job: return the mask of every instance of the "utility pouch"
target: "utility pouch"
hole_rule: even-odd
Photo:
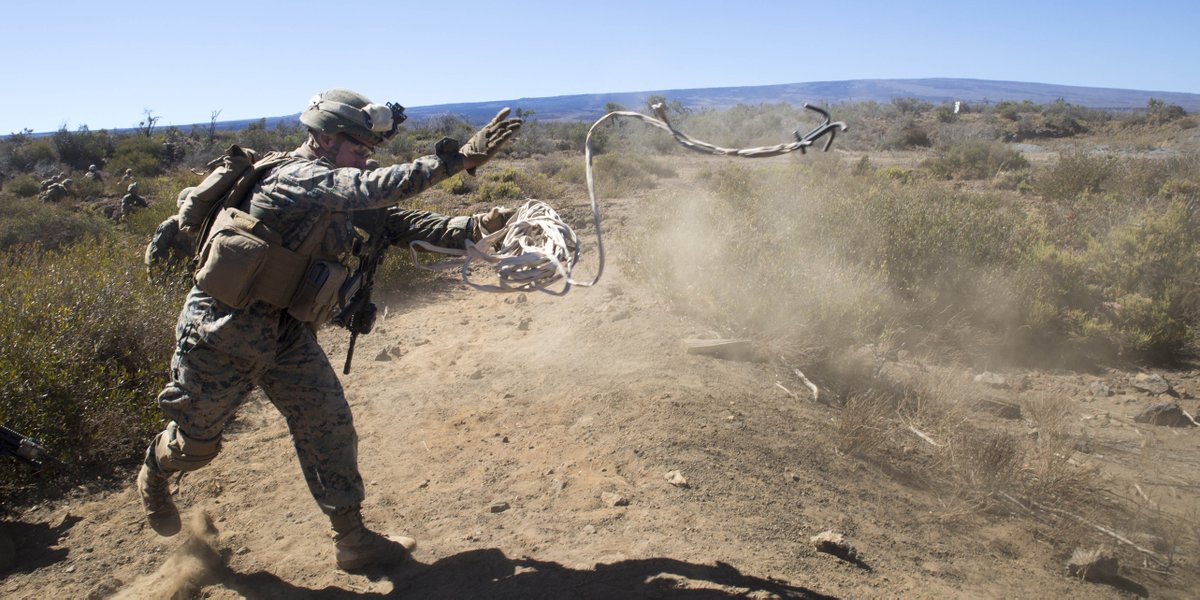
[[[348,271],[341,263],[334,261],[319,260],[311,263],[299,283],[288,307],[288,312],[292,317],[304,322],[323,323],[329,319],[340,302],[339,293],[348,276]]]
[[[200,253],[198,270],[195,279],[197,285],[214,298],[234,308],[244,308],[254,300],[254,284],[267,260],[272,240],[263,237],[265,227],[258,227],[258,220],[239,210],[230,208],[222,211],[214,223],[212,231]]]

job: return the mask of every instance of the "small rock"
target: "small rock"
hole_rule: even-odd
[[[244,555],[249,553],[250,549],[246,546],[242,546],[237,549],[235,553],[238,555]]]
[[[817,551],[834,555],[845,560],[854,561],[860,560],[858,551],[845,540],[844,536],[831,530],[827,530],[809,539]]]
[[[527,298],[525,293],[519,293],[516,299],[516,303],[521,304],[526,302]]]
[[[430,480],[428,479],[424,479],[418,486],[419,489],[423,489],[427,488],[430,484]]]
[[[469,374],[467,378],[474,380],[478,380],[483,378],[484,374],[482,369],[477,369]]]
[[[619,493],[609,492],[604,492],[601,497],[601,498],[605,505],[613,507],[629,506],[629,499]]]
[[[582,530],[585,534],[593,534],[597,531],[594,525],[588,524],[583,527]]]
[[[392,356],[389,353],[388,348],[383,348],[375,358],[375,360],[383,362],[392,360]]]
[[[973,379],[974,382],[981,383],[990,387],[1004,389],[1009,387],[1009,383],[1004,376],[994,373],[986,371],[976,375]]]
[[[1136,422],[1169,427],[1189,427],[1194,426],[1192,420],[1187,417],[1178,403],[1163,403],[1151,406],[1133,418]]]
[[[1158,374],[1138,373],[1130,385],[1135,388],[1155,395],[1166,394],[1170,394],[1174,391],[1169,383],[1165,378]]]
[[[1109,546],[1102,546],[1094,550],[1076,549],[1067,564],[1067,572],[1069,576],[1077,577],[1086,581],[1097,582],[1110,582],[1119,579],[1119,561]]]
[[[529,327],[532,321],[532,318],[527,317],[520,319],[517,329],[521,331],[525,331],[529,330]]]
[[[108,576],[91,590],[86,597],[87,600],[98,600],[112,596],[119,592],[123,586],[123,582],[121,580],[111,576]]]
[[[397,346],[389,347],[388,352],[394,357],[399,358],[403,356],[404,350]]]
[[[500,513],[509,510],[510,506],[507,502],[500,501],[492,504],[489,509],[491,513]]]
[[[630,318],[631,315],[629,311],[620,311],[611,318],[612,323]]]
[[[665,474],[665,479],[672,485],[679,487],[689,487],[688,481],[686,479],[679,470],[672,470]]]
[[[1109,397],[1113,395],[1113,393],[1109,386],[1101,381],[1098,380],[1090,382],[1089,386],[1089,391],[1093,397]]]

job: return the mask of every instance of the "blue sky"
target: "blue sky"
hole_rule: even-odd
[[[297,113],[312,94],[331,87],[350,87],[378,101],[396,101],[408,106],[578,94],[878,78],[958,77],[1162,91],[1200,93],[1200,2],[1167,0],[1137,2],[992,0],[986,3],[937,1],[762,1],[658,0],[587,2],[529,0],[507,3],[458,0],[453,2],[244,0],[220,9],[214,1],[11,0],[2,7],[0,134],[32,130],[123,128],[137,125],[149,108],[163,126],[206,122],[217,109],[220,121]]]

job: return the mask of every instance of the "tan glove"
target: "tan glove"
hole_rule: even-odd
[[[473,241],[478,241],[484,237],[503,228],[516,212],[515,210],[505,207],[495,207],[486,212],[474,214],[472,218],[472,228],[471,237]]]
[[[474,175],[475,169],[494,157],[498,150],[514,136],[524,122],[520,119],[507,119],[510,109],[506,107],[500,111],[490,122],[477,132],[461,147],[459,151],[468,166],[466,170],[469,174]]]

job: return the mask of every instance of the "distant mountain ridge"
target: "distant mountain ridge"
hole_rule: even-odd
[[[806,102],[820,105],[867,101],[890,102],[893,98],[910,97],[934,103],[959,100],[969,103],[1028,100],[1038,104],[1049,103],[1061,98],[1070,104],[1114,111],[1144,109],[1151,98],[1178,105],[1190,113],[1200,112],[1200,94],[1073,86],[1038,83],[954,78],[927,78],[923,79],[870,79],[753,86],[682,89],[571,95],[408,107],[407,112],[411,119],[420,120],[447,114],[462,115],[474,123],[484,123],[501,108],[507,106],[533,112],[535,118],[543,121],[594,120],[602,116],[607,103],[617,103],[631,110],[644,111],[647,99],[654,94],[691,108],[723,109],[742,104],[784,103],[798,105]],[[261,119],[219,122],[219,130],[240,129]],[[299,113],[266,119],[269,127],[281,121],[295,122]],[[195,126],[208,127],[207,122]],[[193,127],[185,124],[181,129]]]

